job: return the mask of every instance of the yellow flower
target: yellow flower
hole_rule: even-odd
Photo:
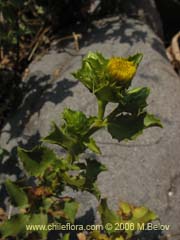
[[[123,58],[117,57],[112,57],[109,61],[107,67],[109,74],[115,79],[119,81],[127,82],[132,79],[132,78],[136,72],[136,67],[134,63]]]

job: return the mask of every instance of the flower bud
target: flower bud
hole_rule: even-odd
[[[135,74],[136,72],[136,65],[131,61],[129,61],[126,59],[118,57],[112,57],[109,61],[107,65],[107,69],[109,73],[110,76],[116,80],[117,80],[121,82],[125,82],[125,83],[130,81]]]

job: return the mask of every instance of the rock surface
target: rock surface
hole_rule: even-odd
[[[59,52],[53,49],[39,61],[33,62],[30,66],[30,74],[27,80],[26,78],[27,86],[25,97],[22,103],[14,117],[10,119],[2,130],[0,141],[0,146],[13,151],[18,144],[31,146],[35,144],[40,136],[45,136],[48,132],[50,128],[50,123],[52,120],[60,122],[60,114],[65,107],[84,111],[88,114],[94,114],[96,111],[95,100],[85,88],[72,77],[71,72],[80,67],[82,57],[90,51],[101,51],[106,57],[115,56],[127,56],[139,52],[144,53],[144,58],[133,83],[134,86],[149,86],[151,89],[151,94],[149,100],[149,111],[154,113],[161,118],[164,128],[160,129],[155,128],[147,130],[144,135],[134,142],[126,143],[118,143],[103,131],[96,136],[97,144],[101,147],[103,155],[99,158],[108,166],[109,171],[101,174],[98,181],[104,196],[108,197],[109,203],[113,207],[117,205],[119,199],[127,201],[136,204],[144,204],[157,212],[163,224],[171,224],[171,230],[176,230],[180,228],[180,168],[178,168],[180,157],[180,113],[179,109],[180,103],[180,82],[166,58],[164,48],[161,41],[148,26],[137,20],[115,17],[97,22],[95,29],[84,37],[80,44],[80,51],[76,52],[70,45]],[[88,208],[95,207],[94,199],[85,193],[77,196]],[[9,177],[13,178],[15,174],[12,169],[15,163],[8,163],[6,167],[1,167],[2,179],[6,178],[10,166],[12,171]]]

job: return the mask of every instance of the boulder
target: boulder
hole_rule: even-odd
[[[29,77],[25,79],[26,87],[22,103],[14,116],[9,119],[1,132],[0,142],[0,146],[10,151],[14,152],[17,145],[26,146],[30,147],[36,144],[39,138],[49,133],[51,120],[61,123],[60,115],[65,107],[83,111],[87,114],[95,114],[97,110],[96,106],[95,99],[82,84],[78,82],[72,77],[71,73],[80,67],[82,58],[90,51],[99,51],[107,57],[114,56],[126,56],[141,52],[144,54],[143,60],[133,81],[133,86],[147,86],[151,88],[151,93],[149,99],[149,111],[161,118],[164,128],[162,129],[155,128],[146,130],[143,135],[135,141],[126,143],[119,143],[111,138],[105,131],[98,132],[95,137],[102,151],[102,156],[99,157],[101,161],[107,165],[109,171],[100,174],[98,181],[99,185],[104,197],[108,197],[110,205],[115,209],[120,199],[134,204],[147,206],[156,212],[159,216],[163,224],[170,224],[171,230],[176,230],[180,228],[180,190],[179,186],[180,182],[180,175],[179,162],[180,150],[179,146],[180,140],[180,81],[166,57],[165,50],[162,42],[148,25],[141,21],[129,18],[123,18],[118,16],[98,21],[93,29],[84,35],[80,43],[80,51],[74,50],[71,44],[58,51],[56,47],[52,48],[49,52],[38,61],[32,62],[29,67],[30,71]],[[76,194],[76,197],[83,202],[86,210],[92,208],[95,213],[97,202],[88,193]],[[2,166],[1,174],[3,179],[9,177],[14,178],[17,172],[16,168],[8,174],[10,168],[13,169],[15,162],[9,162],[6,166]]]

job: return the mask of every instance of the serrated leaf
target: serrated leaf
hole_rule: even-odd
[[[110,234],[114,232],[115,232],[115,227],[118,222],[120,222],[120,218],[111,210],[109,208],[107,204],[107,200],[106,199],[102,199],[100,204],[98,208],[98,210],[100,214],[102,222],[102,223],[104,226],[108,223],[111,223],[113,227],[111,230],[107,230],[108,233]]]
[[[163,127],[161,123],[160,119],[159,119],[153,115],[151,114],[149,114],[147,113],[144,119],[144,125],[146,128],[152,126],[157,126],[162,128]]]
[[[142,60],[143,56],[143,54],[142,53],[138,53],[132,56],[129,56],[128,60],[133,62],[136,66],[138,66]]]
[[[79,205],[78,203],[72,200],[71,201],[67,201],[65,202],[64,211],[66,215],[67,216],[71,223],[74,223],[77,212]]]
[[[92,80],[96,78],[96,77],[95,73],[92,70],[91,66],[88,62],[84,61],[81,69],[80,69],[76,72],[73,73],[73,76],[84,84],[89,90],[93,92],[94,88],[94,80]]]
[[[147,223],[152,221],[158,219],[158,217],[154,212],[149,209],[145,207],[138,207],[133,210],[133,214],[131,220],[134,223],[136,230],[139,230],[138,225],[139,227],[139,223],[147,224]]]
[[[129,203],[125,202],[120,202],[120,209],[122,210],[123,214],[128,215],[131,213],[131,205]]]
[[[42,227],[41,229],[36,230],[41,237],[42,240],[48,239],[47,238],[48,230],[44,229],[44,226],[46,226],[48,222],[48,218],[47,214],[41,213],[37,214],[32,214],[30,218],[28,223],[29,225],[36,226],[36,225]]]
[[[97,199],[100,199],[101,193],[99,190],[98,186],[96,185],[96,181],[99,174],[102,172],[107,170],[106,166],[94,159],[93,160],[87,159],[86,160],[86,168],[83,174],[83,175],[85,178],[85,180],[84,189],[89,192],[95,195]]]
[[[101,154],[100,148],[97,146],[95,141],[92,137],[91,139],[90,137],[89,142],[84,142],[85,146],[87,147],[93,152],[97,154]]]
[[[89,52],[86,57],[85,59],[90,60],[94,60],[98,62],[95,62],[95,66],[98,64],[104,65],[102,64],[106,63],[107,60],[105,59],[101,53],[97,52]]]
[[[16,236],[21,233],[25,233],[26,229],[25,227],[29,220],[29,216],[28,215],[20,214],[18,215],[12,216],[11,219],[10,219],[6,221],[1,224],[0,225],[0,233],[1,233],[3,238],[5,238],[11,236]]]
[[[99,52],[93,53],[95,52],[89,52],[85,58],[83,59],[83,63],[81,69],[80,69],[75,73],[73,73],[74,77],[81,81],[91,92],[95,92],[96,90],[97,89],[105,85],[106,85],[106,79],[105,75],[106,75],[105,71],[105,67],[107,64],[108,60],[103,57],[102,54],[98,53]]]
[[[66,173],[62,173],[63,180],[70,186],[75,188],[76,190],[77,188],[80,189],[84,186],[85,182],[85,178],[81,176],[71,176]]]
[[[76,136],[76,137],[85,135],[88,131],[90,127],[94,121],[95,118],[93,117],[89,117],[88,119],[84,113],[80,111],[76,111],[69,109],[65,109],[63,113],[63,118],[65,122],[65,123],[62,127],[62,128],[66,135],[67,134],[71,136]]]
[[[144,128],[143,121],[143,116],[137,116],[139,117],[127,115],[125,116],[122,115],[122,116],[117,117],[108,124],[108,131],[111,135],[111,136],[119,141],[126,140],[134,140],[138,135],[142,134]]]
[[[141,114],[136,116],[132,115],[121,115],[117,117],[116,117],[112,120],[109,121],[108,126],[108,131],[111,135],[111,136],[119,141],[126,140],[133,140],[137,138],[138,136],[142,134],[144,129],[155,126],[159,127],[163,127],[162,126],[160,122],[158,118],[157,120],[153,115],[149,115],[149,114],[145,112]]]
[[[148,214],[144,217],[144,222],[147,222],[157,220],[159,218],[157,214],[154,212],[150,210],[149,210]]]
[[[53,164],[57,159],[56,154],[50,149],[46,147],[42,146],[37,146],[31,150],[27,150],[20,148],[18,148],[18,155],[22,162],[26,171],[32,176],[42,176],[47,168]]]
[[[87,185],[89,186],[85,185],[85,190],[92,194],[99,200],[100,200],[101,196],[101,190],[100,192],[98,185],[96,183],[93,183],[89,184]]]
[[[87,165],[86,170],[86,179],[87,183],[89,181],[93,181],[93,182],[97,180],[98,175],[103,171],[106,171],[107,170],[106,166],[101,163],[98,161],[94,159],[93,160],[87,159],[86,160]]]
[[[132,213],[133,213],[133,217],[137,219],[144,217],[148,212],[149,211],[148,208],[144,207],[138,207],[134,209]]]
[[[70,233],[68,233],[64,235],[62,239],[63,240],[69,240],[70,238]]]
[[[6,189],[14,206],[26,208],[28,205],[28,199],[25,192],[19,187],[15,184],[8,180],[8,181],[5,182]]]
[[[73,173],[72,176],[67,173],[62,173],[63,181],[74,189],[78,190],[81,189],[81,191],[87,191],[95,195],[99,200],[100,196],[100,192],[96,184],[97,176],[98,178],[99,173],[106,170],[106,167],[102,164],[96,160],[92,160],[86,159],[86,164],[82,163],[77,165],[79,171],[79,166],[81,170],[78,175],[74,176],[73,177]]]
[[[109,81],[109,83],[96,89],[94,92],[97,98],[101,100],[101,101],[108,102],[120,102],[122,100],[122,96],[121,92],[122,88],[121,86],[115,86],[114,82],[112,85]]]
[[[144,223],[145,224],[154,220],[158,219],[157,213],[156,215],[153,211],[152,211],[147,208],[143,207],[139,207],[139,209],[138,207],[136,211],[136,208],[134,213],[133,211],[133,216],[132,220],[138,222]]]
[[[52,144],[56,144],[63,147],[63,148],[68,149],[72,144],[72,142],[73,140],[67,137],[58,126],[54,123],[53,122],[52,130],[49,134],[49,135],[42,139],[43,142],[46,142]]]
[[[138,114],[142,112],[145,107],[147,106],[147,102],[146,102],[148,95],[149,97],[150,89],[146,87],[141,87],[143,88],[136,88],[126,91],[122,98],[121,102],[119,105],[119,109],[123,112],[138,113]]]

